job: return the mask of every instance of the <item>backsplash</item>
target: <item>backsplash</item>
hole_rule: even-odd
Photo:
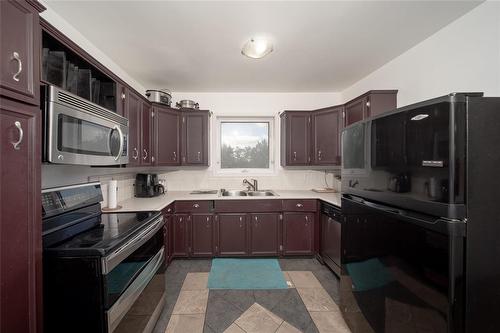
[[[304,190],[326,187],[324,171],[296,170],[282,170],[278,173],[272,175],[258,176],[245,175],[216,176],[209,170],[187,170],[171,171],[148,169],[138,169],[133,171],[125,169],[97,169],[85,167],[65,166],[48,166],[43,167],[45,182],[49,177],[55,177],[50,187],[63,185],[67,185],[68,178],[74,183],[101,181],[104,200],[102,206],[107,207],[107,184],[112,178],[118,181],[117,199],[119,203],[134,196],[135,175],[139,172],[150,172],[158,174],[159,179],[165,179],[167,184],[167,191],[188,191],[200,189],[246,189],[242,182],[244,178],[258,179],[259,189],[290,190]],[[340,191],[340,181],[336,179],[332,173],[327,173],[326,178],[328,186]],[[78,177],[67,177],[73,173],[77,173]],[[92,174],[96,169],[98,174]],[[60,175],[57,182],[57,175]],[[79,170],[70,170],[74,168]]]

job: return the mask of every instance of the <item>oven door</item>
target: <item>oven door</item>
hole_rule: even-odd
[[[464,250],[465,240],[464,233],[465,225],[464,221],[446,220],[419,215],[369,202],[351,199],[343,197],[342,208],[345,218],[342,228],[342,271],[340,283],[340,296],[344,318],[354,332],[440,332],[444,333],[463,332],[464,304]]]
[[[45,157],[48,162],[62,164],[91,165],[115,165],[129,163],[127,154],[128,148],[128,127],[114,120],[59,103],[50,101],[47,106],[45,122]]]
[[[165,254],[163,228],[159,227],[151,237],[104,276],[104,294],[108,332],[120,331],[120,327],[126,327],[129,320],[149,325],[156,321],[164,302],[165,280],[163,265],[165,258]]]

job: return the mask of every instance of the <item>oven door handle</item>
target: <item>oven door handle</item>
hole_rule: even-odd
[[[124,141],[123,134],[119,126],[115,125],[114,128],[114,129],[118,131],[120,138],[120,146],[118,154],[113,158],[116,160],[118,160],[121,156],[123,151]]]
[[[152,237],[157,231],[161,229],[164,223],[164,220],[162,216],[160,216],[157,221],[152,224],[145,230],[122,246],[109,255],[102,258],[102,274],[107,274],[130,254],[142,245]]]
[[[108,332],[113,332],[126,314],[139,297],[148,284],[154,276],[164,260],[164,247],[162,247],[146,266],[143,270],[123,293],[113,305],[106,313],[108,320]]]

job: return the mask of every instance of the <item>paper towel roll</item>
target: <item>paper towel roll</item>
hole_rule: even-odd
[[[117,207],[117,180],[112,180],[109,182],[108,189],[108,207],[109,209],[113,209]]]

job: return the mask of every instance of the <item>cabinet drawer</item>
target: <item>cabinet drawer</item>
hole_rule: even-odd
[[[178,213],[204,213],[211,212],[213,208],[213,201],[176,201],[175,206],[175,212]]]
[[[272,199],[266,200],[243,199],[241,200],[221,200],[215,201],[215,211],[217,212],[232,213],[230,212],[238,213],[242,212],[246,213],[259,212],[278,212],[282,210],[282,205],[281,200]]]
[[[317,201],[313,199],[308,200],[306,199],[295,199],[293,200],[283,200],[283,210],[286,211],[304,211],[313,212],[317,210]]]

